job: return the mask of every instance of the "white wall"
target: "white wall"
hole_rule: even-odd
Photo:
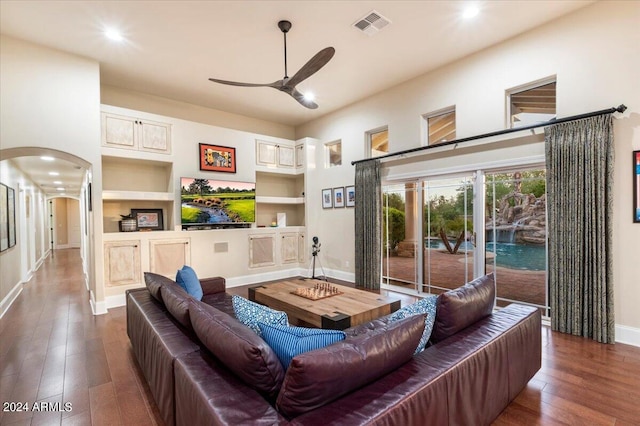
[[[322,210],[320,203],[320,189],[353,184],[354,168],[348,163],[365,157],[364,146],[364,132],[385,125],[389,126],[390,152],[420,146],[420,115],[452,105],[456,106],[458,138],[499,130],[506,127],[505,90],[549,76],[557,75],[557,116],[562,117],[607,108],[625,103],[630,109],[615,122],[615,165],[613,259],[616,324],[623,327],[640,328],[640,316],[636,307],[640,295],[637,264],[637,243],[640,239],[640,225],[632,223],[631,151],[640,148],[640,82],[637,71],[640,67],[640,30],[640,2],[611,1],[596,3],[534,30],[395,87],[336,112],[296,128],[296,138],[311,137],[321,140],[316,153],[316,170],[308,172],[310,184],[307,205],[309,212],[308,234],[319,234],[323,242],[323,256],[331,267],[352,273],[354,267],[347,268],[344,263],[354,259],[353,240],[344,236],[353,233],[353,212],[349,210]],[[536,156],[544,152],[541,144],[533,142],[505,152],[488,147],[483,152],[477,148],[446,149],[447,153],[429,153],[417,166],[387,168],[386,174],[398,174],[482,162],[486,160]],[[326,170],[322,168],[321,143],[342,139],[343,166]]]
[[[46,255],[43,245],[43,241],[36,236],[45,233],[46,227],[44,217],[41,213],[43,208],[44,197],[40,189],[30,180],[9,160],[1,160],[0,165],[0,182],[15,190],[16,224],[16,245],[0,254],[0,315],[1,317],[22,289],[22,285],[27,282],[39,264]],[[29,216],[27,217],[24,201],[27,197],[30,201]]]
[[[94,180],[101,181],[100,144],[100,83],[98,62],[40,46],[2,35],[0,40],[0,133],[2,152],[29,147],[36,147],[55,151],[54,153],[71,153],[93,166],[92,175]],[[90,275],[90,287],[94,301],[103,299],[101,274]],[[102,248],[101,233],[90,237],[96,248],[94,259],[96,270],[102,271]],[[98,217],[102,216],[100,202],[92,213]]]

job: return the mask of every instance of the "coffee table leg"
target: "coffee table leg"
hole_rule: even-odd
[[[321,320],[321,329],[343,330],[351,326],[351,316],[337,312],[335,316],[331,316],[327,314],[322,315]]]

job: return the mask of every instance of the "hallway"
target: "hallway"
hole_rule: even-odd
[[[29,403],[29,411],[7,412],[5,405],[0,413],[0,425],[145,425],[162,424],[143,377],[134,361],[126,332],[125,308],[111,309],[107,315],[93,316],[88,302],[89,295],[84,283],[79,249],[62,249],[48,257],[0,322],[0,399],[4,402]],[[35,402],[53,403],[53,405],[34,407]],[[32,410],[42,407],[50,410],[36,411]]]

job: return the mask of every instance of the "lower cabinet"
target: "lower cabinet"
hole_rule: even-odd
[[[284,232],[249,235],[249,267],[259,267],[274,266],[278,264],[297,264],[306,262],[305,250],[306,244],[303,232],[298,232],[294,231],[288,232]]]
[[[185,265],[190,265],[190,242],[188,237],[183,239],[159,240],[149,240],[149,266],[151,272],[168,277],[175,280],[177,270],[182,268]]]
[[[128,241],[118,241],[106,242],[104,245],[104,256],[105,260],[104,275],[105,285],[109,287],[136,284],[141,283],[141,268],[140,263],[141,253],[140,240],[130,240]]]
[[[272,266],[276,264],[275,259],[276,247],[276,233],[268,234],[249,235],[249,267],[259,267]]]

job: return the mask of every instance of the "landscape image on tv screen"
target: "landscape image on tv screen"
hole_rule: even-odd
[[[181,225],[216,225],[239,224],[249,224],[255,222],[255,183],[192,178],[181,178]]]

